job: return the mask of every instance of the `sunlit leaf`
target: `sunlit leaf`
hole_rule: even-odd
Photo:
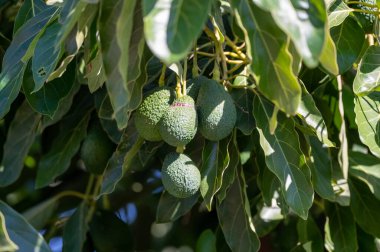
[[[295,114],[299,105],[301,98],[301,89],[295,76],[292,70],[292,58],[288,51],[289,44],[287,35],[278,28],[270,14],[261,10],[256,6],[246,0],[234,0],[232,2],[239,15],[237,17],[240,27],[246,30],[246,34],[247,52],[252,61],[250,66],[250,70],[253,74],[257,82],[259,90],[281,109],[288,114]]]
[[[26,251],[52,252],[40,233],[36,230],[28,223],[26,221],[21,215],[4,203],[4,202],[0,201],[0,212],[4,215],[5,219],[5,226],[8,232],[10,239],[20,248],[19,252]]]
[[[177,62],[184,58],[197,38],[200,34],[207,20],[212,2],[211,0],[193,0],[189,1],[173,0],[143,0],[144,24],[144,31],[147,42],[150,48],[154,54],[168,65],[172,63]]]
[[[370,46],[366,51],[362,58],[356,75],[354,81],[353,86],[353,90],[357,95],[361,95],[366,94],[374,90],[378,90],[380,83],[380,61],[378,56],[380,53],[380,48],[377,46]]]
[[[336,0],[329,9],[328,22],[330,28],[341,25],[344,21],[349,15],[353,10],[347,6],[347,4],[342,0]]]
[[[337,50],[333,40],[330,34],[331,33],[326,33],[325,41],[324,46],[322,52],[320,56],[320,63],[323,68],[335,76],[339,74],[339,69],[337,59]]]
[[[13,252],[18,250],[19,248],[10,238],[6,228],[5,222],[5,218],[1,211],[0,212],[0,252]]]
[[[273,135],[269,130],[269,123],[273,110],[273,106],[268,102],[262,98],[255,96],[254,101],[254,116],[256,121],[257,129],[260,135],[260,144],[265,154],[266,163],[268,167],[277,177],[281,183],[281,189],[287,203],[293,211],[297,213],[302,219],[307,219],[308,211],[312,204],[314,195],[311,181],[305,175],[303,170],[307,171],[309,169],[306,164],[306,160],[299,147],[300,145],[297,134],[294,128],[294,122],[290,119],[284,118],[283,116],[279,117],[278,126]]]

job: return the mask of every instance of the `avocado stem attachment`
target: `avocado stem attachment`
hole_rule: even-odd
[[[185,148],[185,146],[177,146],[176,151],[177,153],[181,153],[182,154],[184,152]]]

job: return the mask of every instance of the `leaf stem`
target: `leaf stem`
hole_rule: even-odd
[[[209,53],[200,51],[197,51],[197,54],[209,57],[216,57],[216,55],[214,54]]]
[[[240,48],[230,39],[226,36],[225,35],[225,40],[228,46],[230,46],[237,54],[242,60],[247,60],[247,56],[241,51],[241,48],[245,46],[245,44],[243,44]]]
[[[358,4],[364,6],[370,7],[373,8],[377,8],[377,5],[375,5],[368,3],[360,1],[348,1],[345,3],[349,5],[352,4]]]
[[[198,58],[197,46],[197,42],[195,42],[194,49],[193,61],[192,72],[192,76],[193,78],[198,76],[199,75]]]
[[[124,159],[123,165],[122,170],[123,168],[123,174],[126,172],[131,164],[134,157],[140,149],[143,143],[144,143],[144,139],[140,136],[139,135],[136,141],[131,148],[127,153]]]
[[[185,58],[184,63],[183,75],[182,82],[182,92],[183,96],[186,96],[187,89],[186,85],[187,87],[187,80],[186,82],[187,76],[187,61]]]
[[[373,11],[358,9],[352,9],[354,13],[355,12],[366,13],[368,14],[379,15],[380,13],[379,11]]]
[[[163,87],[165,84],[165,78],[166,68],[167,68],[165,64],[163,64],[163,65],[159,79],[159,87]]]

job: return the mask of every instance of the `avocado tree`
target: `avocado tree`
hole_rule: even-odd
[[[186,0],[0,0],[0,56],[2,60],[0,78],[0,252],[11,251],[105,251],[379,251],[380,244],[380,0]]]

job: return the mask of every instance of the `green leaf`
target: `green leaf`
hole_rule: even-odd
[[[359,25],[353,18],[349,17],[342,24],[338,26],[334,27],[330,30],[331,36],[335,43],[337,51],[337,57],[340,75],[350,69],[359,56],[364,43],[365,43],[365,34],[363,30]]]
[[[254,228],[251,215],[249,203],[246,192],[246,185],[243,173],[240,174],[236,171],[235,181],[227,192],[226,198],[219,204],[218,204],[216,209],[218,214],[219,224],[224,234],[225,239],[232,251],[244,251],[251,252],[258,251],[260,247],[260,242]]]
[[[55,68],[61,55],[61,46],[56,44],[59,42],[57,40],[58,34],[62,28],[61,24],[55,22],[47,27],[44,33],[40,38],[37,43],[32,60],[32,68],[34,84],[32,91],[35,92],[41,89],[48,78]]]
[[[96,55],[94,59],[90,61],[86,68],[86,77],[88,81],[88,86],[91,93],[95,92],[97,90],[103,85],[106,80],[103,64],[102,52],[99,50]]]
[[[13,29],[14,33],[18,31],[20,27],[24,24],[31,18],[50,7],[46,4],[44,0],[25,0],[22,5],[18,12],[14,23],[14,27]]]
[[[48,84],[42,87],[36,93],[33,87],[35,87],[32,74],[30,71],[26,71],[23,81],[23,89],[27,100],[33,109],[39,113],[53,118],[63,100],[78,84],[75,79],[76,64],[71,64],[68,68],[66,73],[60,78],[55,79]]]
[[[341,25],[353,10],[347,6],[347,4],[342,0],[336,0],[329,9],[328,22],[330,28]]]
[[[12,103],[18,95],[23,81],[23,77],[25,69],[26,69],[26,65],[20,62],[13,66],[10,71],[2,71],[0,74],[0,119],[4,117],[8,112]]]
[[[380,85],[380,61],[378,57],[380,53],[380,48],[377,46],[370,46],[366,51],[363,56],[360,63],[357,73],[354,80],[353,86],[353,90],[356,95],[363,95],[368,93],[374,90],[378,90]]]
[[[23,217],[27,220],[29,224],[31,224],[34,228],[39,229],[43,229],[53,215],[54,215],[59,203],[57,197],[53,197],[49,199],[38,204],[33,206],[24,212],[22,213]]]
[[[316,252],[323,252],[324,250],[324,246],[323,238],[317,225],[313,219],[314,218],[310,217],[306,220],[299,219],[297,225],[297,231],[299,239],[299,242],[301,242],[301,244],[305,244],[309,242],[311,242],[311,250],[309,251]]]
[[[26,221],[21,215],[4,203],[4,202],[0,201],[0,211],[4,215],[5,219],[5,225],[9,235],[10,239],[20,248],[19,252],[26,251],[52,252],[40,233],[36,230],[28,223]]]
[[[311,153],[312,160],[310,165],[310,169],[312,174],[312,180],[313,186],[318,195],[323,198],[331,201],[335,201],[335,197],[336,198],[332,184],[332,180],[331,161],[327,148],[323,147],[322,143],[314,137],[309,137],[310,141]]]
[[[41,159],[39,165],[36,180],[35,188],[41,188],[48,185],[53,182],[57,177],[63,173],[69,168],[72,158],[79,150],[81,141],[85,138],[88,124],[90,117],[89,102],[85,100],[77,105],[76,111],[65,118],[61,123],[62,130],[56,139],[53,140],[52,147]]]
[[[5,222],[5,218],[1,211],[0,212],[0,252],[13,252],[18,250],[19,248],[10,238],[6,228]]]
[[[236,16],[240,26],[245,32],[248,56],[252,59],[250,70],[253,74],[258,85],[259,90],[267,97],[278,107],[285,112],[292,115],[296,113],[298,107],[301,99],[301,89],[292,69],[292,57],[288,52],[289,43],[287,35],[280,30],[269,13],[261,10],[247,0],[235,0],[231,2],[239,15]]]
[[[261,204],[261,206],[256,208],[258,208],[258,211],[253,218],[253,224],[256,230],[256,232],[259,237],[263,237],[274,231],[274,230],[280,223],[284,218],[284,217],[281,213],[281,208],[276,205],[266,206],[265,204]]]
[[[260,135],[260,144],[265,154],[265,160],[268,167],[277,177],[281,183],[281,189],[285,199],[290,208],[302,218],[307,220],[308,211],[313,203],[313,189],[309,178],[304,174],[309,168],[307,167],[305,157],[300,150],[298,136],[294,128],[294,123],[292,119],[284,118],[284,116],[279,114],[278,123],[278,127],[272,136],[269,131],[269,123],[273,108],[271,104],[258,96],[254,97],[254,109],[253,113],[256,121],[257,129]]]
[[[100,193],[99,192],[98,198],[103,195],[112,193],[115,189],[117,184],[123,177],[125,173],[129,170],[134,157],[138,152],[144,142],[142,138],[138,136],[136,138],[136,132],[134,128],[131,130],[124,133],[116,150],[112,156],[109,160],[105,171]]]
[[[255,125],[254,119],[252,114],[253,92],[247,89],[233,89],[230,93],[231,96],[235,102],[236,109],[237,113],[237,118],[235,126],[244,134],[246,135],[250,135],[254,129]]]
[[[206,229],[206,230],[202,232],[197,241],[195,251],[198,252],[217,252],[216,245],[216,237],[214,233],[210,229]]]
[[[380,201],[380,160],[372,155],[356,152],[350,152],[349,157],[350,165],[349,174],[366,183],[370,190],[375,196]]]
[[[211,211],[213,199],[216,194],[221,188],[223,179],[223,175],[230,161],[230,156],[228,152],[228,146],[230,142],[231,138],[226,138],[217,142],[210,141],[206,141],[206,143],[202,153],[202,165],[200,169],[201,174],[201,178],[200,191],[205,203],[208,210]]]
[[[28,153],[30,148],[34,141],[37,134],[37,127],[41,119],[40,115],[32,110],[26,101],[24,101],[17,111],[8,131],[7,139],[4,145],[4,153],[0,168],[0,186],[7,186],[15,182],[19,177],[24,166],[24,160]]]
[[[88,208],[85,203],[82,203],[76,210],[73,215],[69,218],[64,227],[63,234],[63,252],[82,252],[84,243],[86,240],[86,234],[88,229],[87,216]]]
[[[329,140],[328,135],[327,127],[321,114],[316,105],[312,96],[308,92],[302,83],[302,95],[301,102],[298,108],[297,113],[315,133],[319,140],[323,143],[329,147],[333,147],[336,145]]]
[[[324,44],[325,36],[325,24],[327,17],[324,1],[314,0],[305,2],[303,1],[279,0],[253,0],[253,2],[262,8],[271,13],[277,25],[290,37],[305,63],[309,68],[313,68],[317,66],[319,62],[319,58]]]
[[[369,189],[364,183],[354,179],[349,180],[349,184],[351,195],[351,209],[356,222],[358,223],[360,227],[368,233],[376,237],[380,237],[380,200],[376,199]]]
[[[196,194],[190,197],[184,199],[180,199],[175,197],[164,191],[161,196],[158,204],[156,216],[156,222],[159,223],[173,222],[191,210],[194,205],[198,202],[199,194]]]
[[[358,246],[357,242],[356,233],[356,228],[354,219],[349,207],[342,207],[336,204],[332,204],[327,206],[327,214],[328,218],[325,225],[325,238],[327,242],[333,251],[352,252],[357,251]]]
[[[375,156],[380,157],[380,136],[379,132],[380,96],[380,92],[374,92],[366,96],[356,97],[355,102],[355,113],[356,117],[355,119],[358,129],[360,139],[364,144],[368,146],[370,150]]]
[[[212,2],[211,0],[193,0],[189,1],[175,0],[143,0],[144,26],[144,31],[148,46],[157,57],[168,65],[172,63],[177,62],[184,58],[189,51],[193,44],[200,34],[208,18]]]
[[[136,108],[140,102],[132,105],[131,102],[135,90],[136,80],[141,74],[141,62],[143,57],[144,47],[142,11],[139,1],[122,1],[120,0],[116,2],[112,1],[103,1],[99,30],[102,49],[103,63],[107,79],[106,85],[110,97],[114,112],[114,116],[120,129],[126,127],[132,110]],[[138,97],[142,97],[141,88],[137,93]]]
[[[339,74],[339,69],[337,59],[337,50],[333,40],[329,32],[326,35],[325,40],[324,47],[320,56],[320,63],[322,67],[323,68],[330,73],[335,76]]]

